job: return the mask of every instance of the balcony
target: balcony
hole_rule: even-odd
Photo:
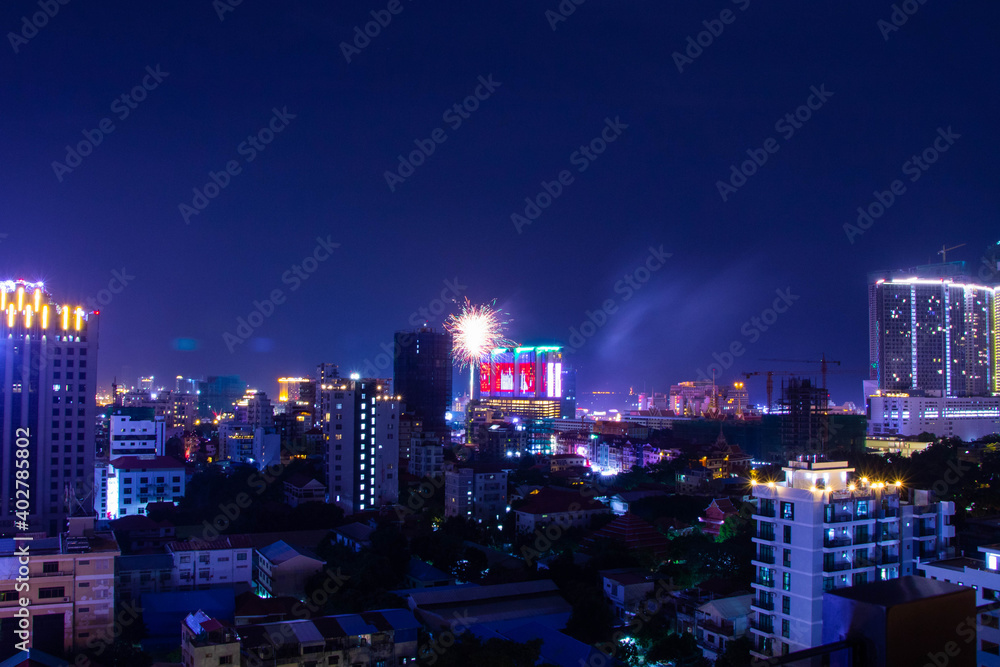
[[[775,541],[775,535],[773,530],[768,531],[759,531],[756,537],[759,539],[772,542]]]
[[[765,616],[760,619],[751,619],[750,626],[752,629],[762,633],[773,634],[774,630],[773,622],[771,616]]]
[[[899,554],[880,554],[877,559],[877,564],[881,566],[882,565],[891,565],[900,563],[900,558]]]
[[[926,526],[920,525],[915,528],[914,532],[914,536],[920,538],[936,536],[936,526]]]
[[[916,555],[922,559],[926,559],[935,560],[939,558],[939,553],[937,549],[932,546],[927,548],[922,548],[918,550]]]
[[[878,535],[878,541],[882,542],[889,541],[897,541],[901,538],[898,530],[891,531],[887,531],[883,530]]]
[[[848,546],[852,545],[852,540],[850,536],[839,536],[832,538],[824,537],[824,548],[830,548]]]
[[[828,523],[841,523],[853,521],[855,520],[853,514],[832,514],[823,522]]]
[[[73,577],[74,573],[71,569],[66,571],[46,572],[34,572],[30,573],[30,578],[41,577]]]
[[[773,600],[769,601],[759,598],[754,598],[751,602],[751,607],[754,608],[769,611],[773,611],[775,606]]]
[[[872,543],[874,540],[872,534],[866,532],[864,533],[856,533],[854,537],[854,545],[860,545]]]
[[[834,561],[825,561],[823,565],[823,572],[837,572],[852,569],[852,565],[850,561],[844,560],[838,560]]]
[[[775,557],[773,553],[769,554],[759,554],[755,556],[753,560],[761,563],[774,565],[775,561]]]
[[[697,620],[698,627],[708,632],[709,632],[726,637],[732,637],[736,631],[733,623],[724,621],[721,625],[713,622],[709,618]]]
[[[761,507],[754,513],[758,516],[769,518],[775,518],[776,512],[773,507],[769,508]]]
[[[880,520],[885,519],[890,519],[897,518],[901,515],[898,508],[887,508],[885,509],[876,510],[875,517]]]
[[[764,579],[759,577],[755,577],[752,583],[759,585],[771,588],[775,587],[774,586],[774,579]]]

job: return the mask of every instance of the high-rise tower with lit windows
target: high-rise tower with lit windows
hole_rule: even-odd
[[[376,509],[396,503],[398,499],[399,431],[400,397],[390,393],[391,381],[387,379],[360,378],[355,375],[348,379],[331,379],[321,386],[321,400],[327,451],[329,501],[343,508],[346,514]]]
[[[18,500],[29,500],[29,530],[43,530],[55,535],[64,529],[65,517],[77,510],[92,511],[94,494],[92,487],[95,446],[95,408],[99,315],[78,305],[57,303],[43,284],[19,280],[0,282],[0,324],[3,330],[3,349],[0,355],[0,517],[0,533],[14,530]],[[15,463],[18,437],[24,437],[27,431],[29,467],[17,468]],[[17,480],[16,472],[27,469],[26,479]]]
[[[995,316],[994,287],[973,284],[965,272],[964,262],[954,263],[872,274],[869,279],[870,355],[870,377],[882,392],[899,392],[936,397],[988,396],[995,386],[991,323]]]

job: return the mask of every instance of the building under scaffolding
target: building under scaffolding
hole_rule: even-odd
[[[780,418],[779,430],[782,448],[786,452],[825,452],[830,438],[828,412],[828,394],[826,388],[815,385],[815,380],[793,377],[786,382],[782,379],[781,394],[778,411]]]

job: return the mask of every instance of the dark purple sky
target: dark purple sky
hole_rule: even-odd
[[[576,353],[581,389],[656,387],[693,377],[736,342],[745,350],[722,377],[775,365],[761,358],[818,359],[823,352],[857,373],[832,376],[833,399],[858,401],[867,354],[866,272],[927,262],[942,245],[968,244],[948,257],[974,263],[998,236],[998,4],[927,1],[885,38],[877,22],[891,20],[892,2],[833,2],[583,3],[553,30],[545,10],[557,11],[560,2],[447,3],[402,0],[386,26],[347,62],[341,45],[390,3],[265,2],[246,0],[219,18],[216,2],[68,2],[35,33],[21,19],[41,11],[35,1],[14,0],[0,9],[0,29],[29,36],[0,46],[2,275],[46,280],[59,300],[98,299],[118,270],[132,277],[102,308],[100,382],[108,385],[113,375],[238,374],[269,392],[277,375],[310,372],[320,360],[359,370],[416,313],[455,285],[475,302],[496,299],[513,317],[511,336],[520,341],[564,340],[609,298],[614,311]],[[843,226],[898,178],[907,189],[869,229],[850,242]],[[230,161],[235,176],[189,223],[178,209]],[[510,218],[565,170],[563,190],[536,220],[518,230]],[[438,130],[434,153],[391,191],[384,173]],[[276,289],[284,299],[243,344],[223,339]],[[949,127],[959,136],[915,182],[903,167]],[[105,120],[115,128],[71,172],[52,165]],[[750,150],[768,161],[723,201],[717,185]],[[318,237],[340,245],[297,288],[293,268],[316,250]],[[624,282],[659,247],[671,255],[630,298]],[[798,299],[764,332],[751,323],[786,289]],[[673,55],[707,29],[720,33],[679,71]],[[628,126],[604,132],[615,140],[594,160],[573,152],[601,136],[608,118]],[[830,93],[797,128],[779,122],[824,87]],[[243,142],[273,121],[275,109],[291,114],[273,122],[282,129],[261,151]],[[467,119],[446,111],[478,90]],[[119,98],[146,81],[138,103]]]

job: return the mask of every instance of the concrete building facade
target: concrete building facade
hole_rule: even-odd
[[[810,460],[791,461],[783,468],[785,480],[754,480],[752,490],[759,503],[754,516],[758,530],[752,541],[756,544],[752,634],[753,652],[759,657],[768,657],[820,645],[822,636],[822,605],[824,592],[914,574],[916,557],[943,556],[951,550],[956,529],[951,524],[954,502],[931,502],[929,492],[912,490],[908,494],[896,480],[857,479],[846,462]]]
[[[328,448],[327,454],[329,501],[341,507],[349,514],[396,503],[398,499],[399,433],[400,398],[391,393],[389,379],[340,379],[321,387],[322,412]]]

